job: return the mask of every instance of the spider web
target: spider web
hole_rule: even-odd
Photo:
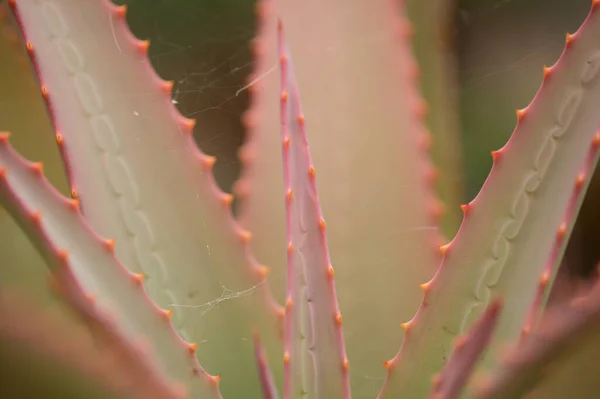
[[[589,0],[574,0],[567,2],[560,0],[462,0],[457,7],[455,41],[458,61],[459,93],[462,108],[463,162],[466,173],[465,201],[474,197],[485,179],[491,166],[490,151],[502,147],[514,128],[514,109],[526,106],[538,89],[542,76],[542,65],[552,65],[564,47],[564,32],[574,32],[589,10]],[[215,177],[221,188],[228,192],[239,175],[241,167],[236,152],[244,139],[244,129],[240,119],[248,105],[247,80],[254,63],[249,48],[255,33],[254,0],[193,1],[181,0],[129,0],[129,22],[136,36],[151,39],[150,59],[161,76],[175,81],[173,101],[185,116],[199,119],[196,137],[199,147],[206,153],[216,156]],[[257,286],[234,292],[223,285],[221,295],[205,303],[185,307],[198,309],[202,316],[225,301],[253,294]],[[283,282],[285,276],[270,276]]]

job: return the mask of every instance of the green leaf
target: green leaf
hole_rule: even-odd
[[[52,112],[56,128],[61,136],[74,191],[79,199],[86,219],[98,234],[115,239],[116,256],[133,272],[145,274],[145,286],[154,300],[164,308],[172,305],[174,325],[186,340],[199,342],[198,357],[210,372],[224,374],[224,394],[257,396],[261,390],[255,372],[251,333],[256,328],[265,339],[265,349],[273,356],[281,353],[281,344],[277,337],[279,311],[271,299],[265,279],[265,270],[248,251],[250,235],[235,223],[230,211],[231,196],[220,191],[214,181],[212,170],[214,159],[200,152],[193,141],[192,132],[194,121],[183,118],[172,104],[170,94],[171,83],[163,81],[153,71],[147,56],[148,43],[134,39],[125,24],[125,7],[117,7],[106,1],[61,0],[51,1],[16,1],[17,12],[32,50]],[[222,356],[232,351],[237,356]]]
[[[460,336],[456,341],[453,352],[441,372],[434,377],[434,382],[432,391],[429,397],[431,399],[451,399],[458,398],[460,393],[463,389],[472,373],[480,356],[485,350],[490,341],[502,308],[502,303],[499,299],[490,304],[477,322],[470,330],[466,336]]]
[[[279,396],[272,372],[268,364],[267,358],[259,336],[256,333],[254,337],[255,354],[259,376],[263,393],[263,399],[279,399]]]
[[[342,318],[338,306],[334,280],[334,270],[331,264],[325,231],[326,225],[321,212],[316,185],[316,177],[308,145],[303,112],[291,57],[284,39],[283,28],[279,25],[279,48],[281,63],[281,98],[282,137],[284,169],[284,182],[286,190],[286,213],[288,249],[288,277],[286,305],[284,353],[284,398],[300,398],[304,396],[319,398],[350,398],[350,385],[342,325]]]
[[[464,209],[465,217],[456,238],[443,249],[445,256],[439,271],[431,281],[423,286],[426,295],[419,311],[410,324],[410,331],[397,358],[399,362],[387,382],[381,397],[388,398],[406,391],[425,394],[434,373],[441,368],[450,349],[452,339],[466,329],[483,310],[493,296],[503,297],[507,310],[501,317],[491,347],[494,351],[506,342],[518,338],[536,298],[548,288],[560,260],[553,251],[565,246],[574,220],[563,220],[565,214],[574,219],[581,202],[572,199],[574,190],[577,199],[584,194],[589,174],[578,176],[582,169],[592,170],[598,159],[596,131],[600,123],[597,105],[600,100],[600,19],[598,2],[594,2],[590,15],[577,34],[567,37],[567,45],[557,65],[545,70],[544,83],[530,105],[518,113],[518,124],[511,138],[504,148],[494,153],[494,166],[479,195]],[[585,158],[591,145],[593,156],[590,160]],[[483,362],[488,368],[491,362]],[[418,361],[420,368],[413,367]]]
[[[525,339],[515,346],[507,353],[503,353],[499,368],[484,378],[477,379],[474,385],[476,389],[475,397],[483,399],[525,398],[530,399],[556,399],[570,397],[581,399],[592,399],[597,397],[599,388],[598,377],[595,371],[600,353],[600,285],[596,284],[592,291],[582,297],[576,298],[571,303],[551,309],[544,315],[542,321]]]
[[[48,178],[63,193],[68,193],[68,187],[51,126],[42,98],[39,84],[35,81],[25,48],[19,42],[20,37],[16,25],[10,16],[7,4],[0,5],[0,53],[2,57],[0,64],[0,130],[8,130],[13,132],[13,145],[28,158],[44,162]],[[6,210],[0,206],[0,265],[0,284],[5,287],[14,286],[45,303],[53,306],[57,304],[48,288],[48,270],[43,260],[25,235]]]
[[[133,343],[146,339],[151,342],[151,357],[161,372],[170,379],[184,384],[193,395],[204,395],[211,398],[220,398],[216,385],[217,379],[206,374],[195,358],[195,346],[182,342],[170,323],[171,312],[158,309],[146,294],[142,286],[143,275],[130,274],[114,257],[114,242],[101,239],[94,233],[80,214],[77,201],[64,198],[43,178],[41,164],[26,163],[8,144],[8,135],[2,134],[0,138],[0,200],[30,237],[60,280],[69,283],[68,292],[80,291],[95,298],[97,305],[101,311],[109,314],[120,334]]]
[[[375,380],[383,379],[386,371],[380,363],[394,355],[401,341],[402,332],[397,325],[413,316],[422,295],[417,286],[432,277],[438,262],[436,206],[428,174],[431,170],[426,152],[420,100],[416,94],[415,65],[411,57],[406,21],[395,18],[401,11],[386,1],[296,1],[287,0],[279,2],[263,1],[260,8],[261,32],[255,46],[257,68],[249,84],[253,97],[253,106],[246,118],[250,139],[240,154],[246,170],[235,188],[241,200],[240,221],[255,234],[252,246],[258,257],[274,267],[270,282],[279,298],[284,298],[285,232],[285,205],[281,151],[279,107],[280,89],[277,78],[276,19],[280,14],[286,33],[286,40],[294,57],[294,68],[303,101],[312,158],[318,174],[317,185],[321,207],[327,224],[328,240],[341,312],[344,318],[344,332],[348,354],[353,394],[358,397],[373,397],[377,391]]]

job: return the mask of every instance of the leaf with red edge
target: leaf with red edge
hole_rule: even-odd
[[[470,330],[466,336],[462,336],[457,339],[453,352],[441,372],[434,377],[434,382],[432,391],[429,397],[431,399],[454,399],[458,397],[472,373],[479,357],[486,349],[492,335],[502,308],[502,302],[499,300],[495,300],[489,306],[477,322]]]
[[[280,92],[277,46],[277,18],[281,17],[289,47],[294,59],[294,68],[306,118],[312,158],[318,174],[316,181],[323,214],[327,221],[328,241],[332,264],[336,271],[336,288],[342,313],[348,357],[357,360],[350,368],[353,394],[359,397],[374,397],[379,385],[372,382],[386,376],[380,361],[391,358],[403,336],[398,324],[410,318],[418,307],[422,294],[417,285],[432,277],[439,262],[437,221],[441,208],[433,194],[433,172],[427,152],[428,137],[423,126],[424,106],[417,94],[416,66],[410,51],[409,24],[403,16],[402,2],[383,0],[279,0],[262,0],[258,9],[260,32],[254,44],[256,70],[248,83],[253,105],[245,116],[249,138],[239,154],[245,168],[235,190],[240,199],[240,222],[255,234],[251,246],[259,258],[274,268],[269,280],[278,299],[285,300],[283,281],[286,261],[285,214],[285,191],[281,177],[283,173],[279,134],[281,123],[278,111]]]
[[[218,377],[213,377],[205,373],[194,356],[195,346],[187,344],[174,331],[170,320],[171,312],[157,308],[146,293],[142,285],[143,275],[130,274],[116,259],[114,253],[114,242],[100,238],[91,229],[80,213],[78,201],[65,199],[43,177],[41,164],[28,163],[9,146],[7,134],[0,134],[0,200],[36,245],[48,263],[63,282],[68,282],[68,293],[82,293],[93,296],[97,305],[101,311],[109,314],[120,335],[133,344],[142,340],[148,340],[151,346],[149,354],[155,367],[170,380],[183,384],[194,395],[203,395],[208,398],[221,399],[218,389]],[[81,294],[78,303],[82,308]]]
[[[576,34],[568,36],[564,52],[555,65],[544,70],[544,80],[537,94],[528,107],[517,112],[517,125],[510,139],[503,148],[493,153],[494,165],[481,191],[471,203],[463,206],[464,218],[456,237],[441,250],[445,258],[433,279],[422,285],[425,295],[419,311],[407,325],[409,330],[400,350],[390,364],[390,372],[380,395],[381,399],[394,398],[406,391],[423,396],[427,394],[431,377],[441,369],[451,350],[451,341],[471,326],[493,297],[502,297],[509,312],[502,313],[490,346],[492,353],[520,336],[522,329],[531,318],[531,308],[535,303],[539,309],[543,302],[538,300],[550,286],[560,260],[558,256],[567,244],[572,225],[591,175],[587,174],[579,179],[582,169],[592,170],[598,160],[596,133],[600,125],[600,116],[597,105],[600,100],[600,2],[594,0],[590,14]],[[480,367],[493,368],[493,360],[485,355]],[[566,212],[570,220],[563,220]]]
[[[232,196],[221,191],[215,183],[212,169],[215,159],[203,153],[196,147],[192,133],[196,121],[184,118],[173,105],[171,96],[172,82],[162,80],[153,70],[148,57],[149,42],[135,39],[125,23],[126,8],[116,6],[107,0],[44,0],[28,1],[16,0],[13,4],[48,103],[56,131],[60,133],[73,191],[79,200],[86,219],[98,234],[114,239],[117,258],[133,272],[145,274],[144,284],[152,298],[163,308],[172,307],[174,327],[189,341],[198,342],[197,355],[208,370],[225,375],[224,390],[227,394],[259,395],[260,388],[255,375],[242,371],[253,369],[254,357],[251,341],[252,331],[257,328],[265,339],[265,350],[272,356],[281,353],[279,309],[271,297],[265,279],[269,269],[258,263],[247,248],[252,235],[236,224],[230,209]],[[225,351],[233,351],[237,356],[221,356]]]
[[[350,387],[348,363],[345,350],[342,319],[338,306],[334,280],[334,274],[329,255],[325,230],[326,226],[320,208],[316,184],[316,175],[308,146],[304,116],[300,103],[300,98],[289,50],[284,38],[282,25],[279,24],[279,48],[281,67],[281,133],[284,169],[284,182],[286,193],[286,210],[288,253],[287,289],[284,348],[284,398],[295,398],[305,394],[317,398],[350,398]]]
[[[68,193],[68,186],[54,135],[41,94],[40,87],[34,76],[32,67],[25,48],[20,41],[18,27],[14,21],[6,2],[0,4],[0,129],[13,132],[12,143],[19,152],[29,159],[44,162],[46,175],[56,188],[64,194]],[[16,287],[32,296],[57,309],[59,305],[48,288],[47,283],[49,273],[44,261],[24,233],[4,208],[0,206],[0,265],[0,284],[4,287]]]
[[[267,357],[258,334],[255,334],[254,338],[255,354],[261,384],[263,393],[263,399],[279,399],[279,396],[272,372],[268,364]]]
[[[541,322],[520,342],[512,347],[508,353],[500,353],[499,366],[491,372],[483,373],[473,383],[471,389],[477,399],[561,399],[570,397],[580,399],[597,399],[600,386],[598,381],[597,364],[600,354],[600,284],[596,282],[595,287],[587,294],[573,300],[570,304],[560,305],[549,310],[542,318]]]

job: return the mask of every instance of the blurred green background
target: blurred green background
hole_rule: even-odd
[[[588,13],[591,0],[460,0],[451,5],[454,26],[448,28],[448,40],[454,51],[459,82],[458,95],[462,132],[463,167],[466,174],[463,200],[469,200],[476,195],[491,166],[490,151],[502,147],[516,124],[515,109],[525,107],[533,97],[541,82],[543,65],[552,65],[562,51],[566,32],[574,32]],[[218,156],[216,174],[221,187],[228,190],[240,171],[236,152],[243,139],[244,133],[240,118],[248,103],[247,91],[242,90],[253,63],[249,48],[255,29],[254,0],[120,0],[115,3],[129,5],[128,21],[137,37],[151,40],[150,55],[153,64],[161,76],[175,81],[175,99],[180,110],[187,116],[199,119],[196,135],[200,146],[205,152]],[[414,2],[430,3],[433,7],[440,0],[408,0]],[[425,73],[421,75],[421,82],[427,82],[429,77]]]
[[[455,91],[449,100],[455,106],[457,117],[437,122],[429,117],[429,127],[434,137],[432,152],[436,161],[446,156],[456,169],[443,167],[457,185],[461,203],[467,202],[474,198],[489,172],[492,162],[490,151],[501,148],[514,130],[516,120],[515,109],[527,106],[541,85],[543,65],[553,65],[564,48],[565,32],[574,32],[585,18],[592,0],[405,0],[415,26],[415,53],[421,65],[421,84],[425,98],[430,101],[436,93],[440,73],[456,82]],[[150,55],[153,64],[161,76],[175,81],[174,100],[184,115],[198,119],[195,135],[201,150],[217,157],[215,172],[218,184],[228,192],[241,171],[236,152],[245,138],[241,118],[248,105],[248,92],[244,90],[253,62],[250,45],[255,33],[255,0],[117,0],[118,4],[128,4],[128,21],[137,37],[151,40]],[[583,210],[589,217],[583,232],[576,235],[586,238],[584,264],[578,263],[578,270],[590,271],[599,257],[595,210],[598,195],[589,195]],[[420,36],[432,35],[435,29],[444,31],[440,44],[448,53],[448,63],[441,72],[432,67],[437,61],[419,45]],[[452,236],[462,217],[460,208],[448,206],[442,221],[447,238]],[[455,130],[457,152],[451,148],[451,130]],[[594,183],[590,189],[591,194],[599,191]],[[438,14],[428,13],[428,9],[437,10]],[[581,222],[576,231],[582,230]]]
[[[448,61],[441,73],[456,79],[456,91],[450,101],[457,111],[455,123],[457,151],[451,150],[444,141],[445,129],[452,130],[451,126],[429,119],[434,140],[432,152],[435,157],[449,157],[456,169],[450,177],[461,183],[459,192],[460,202],[467,202],[474,198],[486,178],[493,162],[489,152],[502,147],[514,129],[516,120],[515,109],[526,107],[541,84],[543,65],[553,65],[563,49],[566,32],[575,32],[589,11],[592,0],[406,0],[411,15],[427,8],[447,10],[442,17],[422,14],[416,26],[415,38],[443,24],[441,44],[448,52]],[[244,89],[253,66],[250,44],[256,32],[255,0],[114,0],[118,4],[128,4],[127,19],[136,37],[151,40],[150,59],[158,73],[164,78],[175,81],[173,101],[185,116],[198,119],[194,134],[203,152],[216,156],[215,176],[222,189],[230,191],[241,170],[236,152],[245,138],[241,118],[248,105],[248,92]],[[600,180],[596,173],[567,253],[578,260],[568,265],[572,274],[588,276],[599,259],[599,222]],[[422,66],[421,81],[426,99],[436,95],[439,70],[431,67],[436,61],[417,45],[415,52]],[[30,253],[28,240],[5,229],[6,233],[0,236],[0,253]],[[32,106],[19,103],[19,95],[16,89],[0,87],[12,95],[11,101],[0,108],[0,121],[4,112],[30,111]],[[451,236],[462,216],[458,206],[446,210],[447,235]],[[25,151],[24,155],[31,159],[39,159],[35,153]],[[39,274],[39,286],[44,286],[46,275]],[[49,135],[48,144],[55,139]]]

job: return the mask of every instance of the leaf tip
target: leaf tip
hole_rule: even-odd
[[[150,47],[150,40],[137,40],[135,43],[135,47],[138,52],[142,55],[147,55],[149,47]]]
[[[114,16],[122,20],[125,20],[127,13],[127,6],[128,5],[124,4],[120,6],[114,6]]]
[[[37,175],[40,176],[44,175],[43,174],[43,163],[41,162],[35,162],[37,163],[32,163],[30,167],[32,172]]]
[[[201,163],[203,168],[206,172],[210,172],[216,162],[216,157],[212,156],[208,156],[206,155],[201,157]]]
[[[174,81],[170,80],[162,80],[159,85],[161,90],[167,95],[170,95],[174,86]]]
[[[196,124],[196,119],[182,117],[180,123],[181,126],[184,132],[186,132],[190,134],[193,133],[193,130]]]
[[[130,275],[134,284],[140,286],[142,285],[145,278],[145,274],[143,273],[131,273]]]
[[[440,246],[439,249],[440,253],[444,256],[446,256],[448,253],[450,249],[451,243],[448,243],[448,244]]]
[[[461,204],[460,207],[462,211],[464,216],[466,217],[468,214],[470,210],[471,206],[470,204]]]
[[[78,199],[72,199],[68,200],[67,198],[67,205],[72,211],[77,212],[80,210],[80,203]]]
[[[400,326],[404,331],[406,335],[411,329],[412,325],[412,320],[410,320],[408,321],[400,324]]]
[[[233,195],[223,192],[220,196],[220,201],[226,208],[230,207],[233,201]]]
[[[193,356],[195,356],[196,350],[197,352],[198,344],[199,343],[195,342],[193,343],[188,343],[187,346],[188,353]]]
[[[105,249],[109,252],[114,252],[115,246],[115,239],[108,239],[103,241],[103,245]]]
[[[250,231],[246,230],[241,230],[239,233],[239,238],[243,244],[248,244],[252,238],[252,234]]]
[[[257,269],[258,276],[262,279],[266,278],[270,273],[271,270],[270,267],[264,265],[260,265]]]

